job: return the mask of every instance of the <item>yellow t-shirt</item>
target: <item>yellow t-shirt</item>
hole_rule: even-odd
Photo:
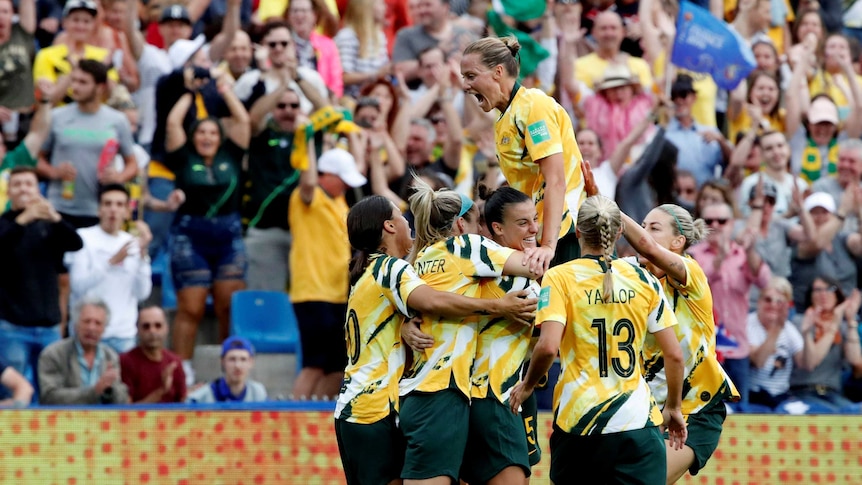
[[[479,315],[458,319],[436,316],[424,315],[419,329],[434,338],[434,345],[422,352],[413,352],[413,363],[401,381],[400,392],[402,397],[412,391],[435,392],[449,388],[452,383],[465,397],[470,398],[470,375],[476,352]],[[476,298],[482,297],[482,278],[497,278],[502,276],[504,264],[515,251],[501,246],[491,240],[478,235],[468,234],[440,241],[424,249],[418,254],[414,267],[418,275],[434,289]]]
[[[600,57],[595,53],[591,53],[587,55],[579,58],[575,61],[575,76],[577,80],[582,82],[593,91],[597,82],[601,81],[610,62]],[[652,90],[653,84],[652,72],[647,62],[641,58],[632,56],[627,56],[627,65],[632,74],[637,76],[643,89],[646,91]]]
[[[507,321],[502,318],[485,317],[479,323],[476,355],[471,376],[471,398],[488,398],[490,394],[502,403],[507,402],[511,389],[519,381],[519,373],[530,347],[533,327]],[[531,298],[537,298],[540,288],[535,281],[522,277],[505,276],[484,282],[482,297],[487,298],[500,298],[511,292],[518,292],[526,289],[531,291]]]
[[[796,20],[795,14],[793,8],[788,0],[784,0],[787,13],[785,17],[786,25],[771,26],[766,32],[767,35],[772,42],[778,52],[779,56],[784,55],[785,51],[784,38],[784,26],[791,24]],[[736,15],[736,11],[738,3],[738,0],[724,0],[724,5],[725,21],[732,22]]]
[[[830,96],[837,106],[840,120],[846,120],[850,112],[850,102],[845,95],[843,90],[838,85],[833,78],[833,75],[820,69],[809,83],[809,91],[812,98],[819,94],[826,94]],[[862,83],[862,76],[856,75],[857,82]]]
[[[716,101],[718,88],[711,76],[703,73],[696,73],[681,69],[677,69],[677,74],[687,74],[691,76],[693,80],[693,86],[696,92],[696,100],[691,109],[692,116],[697,123],[709,127],[717,127],[715,112]],[[654,63],[653,73],[664,73],[668,57],[668,53],[662,50],[657,57]]]
[[[289,5],[290,1],[288,0],[260,0],[260,1],[257,11],[258,18],[265,23],[268,19],[277,18],[283,18]],[[325,3],[329,10],[338,18],[339,16],[338,6],[335,0],[324,0]]]
[[[349,262],[351,258],[351,251],[347,235],[346,219],[349,209],[343,196],[332,198],[319,187],[315,187],[311,204],[307,205],[302,201],[298,188],[291,196],[288,218],[293,239],[289,259],[291,274],[290,298],[295,303],[312,301],[335,303],[347,303],[349,280]]]
[[[368,267],[352,288],[348,302],[348,315],[345,326],[347,345],[348,361],[341,390],[336,402],[335,417],[352,423],[371,424],[386,418],[392,411],[397,411],[399,402],[398,383],[403,371],[406,356],[400,335],[401,327],[406,317],[411,316],[407,301],[411,293],[417,288],[425,284],[406,261],[386,255],[378,254],[371,257]]]
[[[566,185],[565,204],[562,214],[562,221],[559,238],[574,231],[579,207],[586,197],[580,165],[582,158],[575,137],[572,123],[567,113],[554,99],[537,89],[528,89],[516,84],[513,91],[514,96],[495,124],[496,151],[501,170],[510,186],[530,196],[534,201],[539,217],[539,238],[542,233],[545,180],[536,161],[558,153],[563,154]]]
[[[728,120],[728,130],[729,134],[728,139],[731,143],[735,143],[737,134],[752,129],[752,120],[743,106],[737,118]],[[769,123],[771,130],[778,131],[783,133],[785,130],[785,112],[784,108],[780,108],[777,114],[773,116],[768,115],[764,115],[764,119]]]
[[[662,423],[661,413],[643,376],[640,356],[647,335],[675,325],[676,321],[655,278],[644,270],[626,261],[612,260],[614,296],[608,304],[601,301],[605,261],[595,257],[585,257],[551,268],[544,276],[536,319],[543,327],[561,322],[565,327],[560,347],[561,375],[554,391],[554,406],[555,424],[566,432],[578,435],[607,434],[656,426]]]
[[[69,50],[67,45],[60,44],[44,48],[38,51],[34,61],[33,70],[34,80],[38,82],[41,79],[46,79],[55,84],[60,76],[71,74],[72,66],[68,58]],[[96,60],[105,63],[110,62],[109,51],[106,49],[90,45],[85,45],[84,50],[84,59]],[[119,81],[119,77],[116,69],[112,68],[108,70],[108,78],[113,81]]]
[[[696,261],[687,256],[683,258],[687,275],[687,285],[683,286],[679,281],[672,281],[666,276],[661,279],[665,296],[679,323],[673,328],[682,347],[685,366],[685,381],[683,391],[682,413],[686,415],[693,414],[709,406],[720,403],[724,400],[739,396],[738,392],[717,360],[715,348],[715,331],[712,296],[706,275]],[[644,359],[644,372],[654,397],[661,407],[667,399],[667,386],[661,351],[652,335],[647,337],[643,353]]]

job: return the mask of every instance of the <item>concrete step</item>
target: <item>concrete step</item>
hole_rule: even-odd
[[[295,354],[266,354],[258,353],[255,357],[255,365],[250,374],[250,378],[262,383],[266,387],[269,398],[273,400],[286,400],[290,394],[298,371]],[[195,349],[194,357],[192,361],[197,382],[210,382],[222,375],[220,359],[221,345],[202,345],[198,344]]]

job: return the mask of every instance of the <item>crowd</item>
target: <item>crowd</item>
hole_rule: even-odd
[[[348,209],[374,195],[393,204],[417,239],[417,250],[434,245],[450,227],[433,228],[438,214],[417,213],[410,197],[430,189],[451,189],[484,216],[489,212],[479,193],[511,186],[534,202],[538,224],[531,233],[510,233],[502,216],[459,229],[459,235],[480,231],[513,250],[527,250],[522,270],[497,268],[486,277],[520,277],[521,289],[544,270],[578,256],[577,211],[586,198],[579,161],[588,159],[598,192],[617,203],[628,223],[614,250],[618,257],[652,254],[628,226],[642,224],[650,234],[674,221],[681,239],[666,248],[702,266],[711,293],[723,367],[742,398],[729,406],[737,412],[858,412],[862,391],[862,357],[859,334],[862,191],[862,3],[816,1],[748,0],[698,3],[729,24],[752,48],[758,67],[735,90],[721,91],[709,76],[676,69],[668,57],[675,35],[676,2],[651,0],[515,2],[474,0],[189,0],[185,2],[113,0],[0,0],[0,106],[3,213],[0,217],[0,364],[7,405],[43,404],[265,400],[266,390],[248,377],[255,351],[243,337],[230,337],[230,295],[245,288],[289,292],[299,322],[304,358],[293,392],[294,398],[337,397],[359,346],[353,321],[347,317],[349,288],[362,279],[349,270]],[[195,380],[192,358],[209,297],[217,320],[224,378],[202,385]],[[178,304],[170,322],[161,307],[138,306],[152,295],[152,259],[167,257]],[[470,314],[470,304],[429,296],[403,301],[399,311],[441,312],[439,301]],[[518,40],[514,69],[481,40],[491,34]],[[399,259],[411,252],[411,237],[393,229],[388,255]],[[408,372],[409,389],[429,391],[428,378]],[[434,257],[416,258],[417,274],[434,273]],[[351,237],[352,250],[377,251],[380,240],[358,243]],[[431,349],[457,335],[426,335]],[[680,268],[655,263],[654,275],[675,274]],[[467,393],[474,383],[460,373],[456,387]],[[685,227],[699,220],[709,229],[698,236]],[[534,222],[522,213],[522,228]],[[691,297],[680,287],[675,298]]]

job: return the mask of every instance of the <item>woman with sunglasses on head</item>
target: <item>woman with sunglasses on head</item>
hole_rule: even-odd
[[[694,220],[688,211],[677,205],[664,204],[648,212],[642,227],[623,213],[624,233],[627,240],[642,257],[647,269],[660,280],[665,295],[678,322],[675,331],[683,351],[687,392],[682,398],[682,412],[686,419],[689,433],[685,448],[673,449],[668,441],[667,452],[667,483],[675,483],[688,471],[694,476],[703,468],[718,444],[726,413],[724,401],[739,398],[736,389],[717,361],[715,347],[715,326],[713,316],[713,300],[706,274],[697,261],[686,253],[687,249],[704,238],[708,229],[703,219]],[[667,388],[661,353],[653,341],[648,340],[644,355],[646,376],[658,405],[664,405]]]
[[[461,62],[461,72],[466,93],[474,95],[483,111],[488,112],[497,109],[502,113],[495,125],[495,137],[500,168],[510,186],[531,196],[539,213],[540,229],[538,240],[540,246],[528,256],[531,269],[544,271],[551,265],[568,261],[578,256],[579,245],[574,234],[578,208],[585,198],[580,163],[582,159],[569,115],[555,100],[540,90],[525,88],[517,81],[521,62],[517,56],[521,46],[514,37],[499,38],[488,37],[473,42],[465,49]]]
[[[382,196],[374,195],[361,200],[349,212],[347,220],[348,237],[353,248],[357,251],[351,263],[350,278],[351,287],[346,324],[348,359],[343,387],[337,399],[335,415],[336,435],[348,484],[380,484],[399,483],[404,457],[404,441],[397,424],[398,398],[398,380],[403,371],[407,350],[401,343],[401,326],[417,312],[459,318],[486,311],[509,318],[531,312],[536,301],[521,299],[522,293],[513,294],[503,299],[478,299],[432,289],[403,258],[409,253],[413,243],[406,219],[393,203]]]
[[[551,436],[551,462],[550,477],[553,483],[611,483],[650,484],[663,483],[667,473],[665,444],[657,426],[668,425],[671,447],[681,449],[686,440],[686,429],[681,409],[684,364],[682,352],[673,328],[677,324],[657,280],[632,262],[612,258],[615,244],[622,231],[621,213],[614,201],[599,195],[586,198],[578,213],[577,228],[582,257],[550,269],[543,278],[536,321],[541,324],[542,331],[524,380],[516,385],[510,396],[510,409],[516,413],[550,367],[559,352],[562,369],[554,394],[554,430]],[[643,373],[641,354],[651,333],[664,355],[667,385],[664,411],[657,407]]]
[[[471,371],[475,364],[478,328],[484,316],[479,314],[464,318],[457,318],[423,315],[420,330],[433,338],[433,344],[422,351],[413,351],[413,364],[405,373],[400,386],[402,401],[400,418],[407,444],[404,468],[401,475],[406,483],[448,484],[459,478],[470,427]],[[451,190],[432,191],[425,182],[417,181],[415,192],[410,198],[410,206],[415,218],[416,240],[410,259],[420,277],[433,288],[468,296],[482,295],[486,284],[504,275],[534,278],[542,275],[530,271],[526,253],[503,247],[490,240],[478,235],[478,211],[472,200]],[[523,432],[520,421],[518,431]]]

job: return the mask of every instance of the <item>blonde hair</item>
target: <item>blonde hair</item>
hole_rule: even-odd
[[[774,276],[769,281],[767,285],[761,290],[761,294],[767,290],[773,289],[786,298],[789,302],[793,302],[793,288],[790,282],[786,278],[782,277]]]
[[[517,39],[513,35],[501,38],[495,37],[486,37],[475,41],[468,45],[464,51],[463,56],[471,54],[478,54],[483,65],[488,69],[492,69],[499,65],[503,65],[508,75],[517,78],[519,73],[520,63],[517,56],[521,47]]]
[[[694,219],[688,211],[678,205],[672,204],[664,204],[657,207],[661,210],[671,216],[674,222],[671,226],[675,236],[682,235],[685,239],[684,250],[697,243],[705,239],[708,234],[709,230],[704,220],[700,218]]]
[[[606,303],[610,301],[613,290],[612,265],[612,258],[616,240],[619,234],[622,223],[620,209],[614,201],[601,195],[596,195],[587,198],[581,206],[578,213],[577,226],[584,245],[596,248],[601,248],[606,266],[606,270],[604,274],[602,292],[602,300]]]
[[[452,228],[461,210],[462,202],[461,197],[454,191],[447,189],[436,191],[419,177],[414,175],[414,192],[409,199],[410,209],[414,216],[415,238],[413,249],[408,258],[408,262],[414,262],[418,253],[425,248],[437,242],[448,238],[451,234]]]
[[[345,25],[351,27],[354,31],[357,37],[359,44],[359,58],[366,59],[375,57],[380,48],[380,30],[375,23],[373,14],[374,8],[374,3],[378,0],[351,0],[348,5],[344,18]]]

